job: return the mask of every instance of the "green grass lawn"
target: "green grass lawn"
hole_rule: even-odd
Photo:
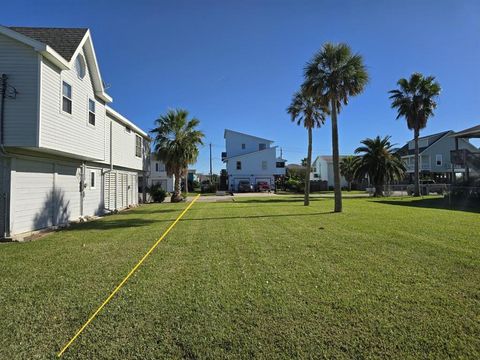
[[[196,203],[129,281],[64,355],[65,359],[244,358],[433,358],[480,358],[480,213],[435,209],[435,199],[403,200],[345,199],[343,214],[332,214],[332,199],[315,199],[310,207],[303,207],[301,197],[246,198],[224,203]],[[162,204],[146,206],[52,234],[35,242],[0,244],[0,359],[54,358],[56,353],[100,304],[183,209],[186,204]]]

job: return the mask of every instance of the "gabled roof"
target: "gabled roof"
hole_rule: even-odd
[[[478,125],[473,127],[472,127],[458,132],[452,135],[455,137],[458,138],[480,138],[480,125]]]
[[[60,55],[66,60],[70,61],[83,39],[88,30],[87,28],[44,28],[22,27],[9,27],[10,29],[50,46]]]
[[[316,161],[321,159],[327,162],[333,162],[333,156],[331,155],[320,155],[315,158],[315,160],[311,163],[316,162]],[[341,160],[346,157],[351,156],[349,155],[341,155],[339,156],[340,160]]]
[[[224,134],[224,138],[226,138],[227,131],[228,132],[240,135],[250,137],[259,140],[264,141],[269,143],[273,143],[274,141],[259,137],[243,133],[228,129],[225,129]]]
[[[77,55],[83,47],[84,48],[85,56],[92,78],[94,88],[96,95],[107,103],[112,102],[112,98],[106,93],[99,69],[89,29],[81,28],[45,28],[23,27],[10,27],[0,26],[0,33],[27,45],[30,46],[62,70],[72,69]]]
[[[419,147],[419,152],[420,154],[429,148],[441,139],[448,134],[452,134],[454,132],[451,130],[447,130],[449,131],[446,131],[430,135],[419,137],[419,141],[422,140],[428,139],[428,145],[424,147]],[[412,155],[416,154],[414,149],[409,149],[409,143],[414,139],[410,140],[402,147],[396,152],[399,156],[405,156]]]

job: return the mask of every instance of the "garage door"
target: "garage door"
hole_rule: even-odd
[[[53,163],[17,159],[14,166],[15,172],[14,179],[12,179],[14,189],[12,194],[14,209],[11,217],[12,229],[12,233],[19,233],[47,227],[53,225],[53,205],[55,201],[55,197],[53,187]]]
[[[55,225],[62,224],[72,220],[77,219],[81,216],[80,211],[80,188],[81,172],[79,167],[63,165],[58,165],[54,166],[57,173],[55,181],[55,193],[57,197],[54,206],[54,221]]]
[[[16,234],[62,224],[80,217],[80,169],[75,165],[54,164],[53,162],[16,159],[13,167],[14,173],[12,181],[12,213],[11,220],[12,226],[11,233]]]

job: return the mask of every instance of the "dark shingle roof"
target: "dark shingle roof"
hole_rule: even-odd
[[[70,61],[75,52],[88,29],[86,28],[48,28],[26,27],[9,27],[10,29],[43,43],[49,46],[62,56],[65,60]]]
[[[419,147],[419,153],[421,153],[435,143],[444,136],[452,130],[447,130],[449,131],[446,131],[430,135],[421,137],[419,137],[419,141],[425,139],[429,138],[428,145],[425,147]],[[413,149],[409,149],[408,142],[403,146],[395,152],[400,156],[414,155],[415,154],[415,150]]]

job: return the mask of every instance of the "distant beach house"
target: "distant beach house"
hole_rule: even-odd
[[[266,181],[273,189],[276,177],[285,175],[285,164],[286,160],[277,156],[277,147],[272,145],[274,141],[263,138],[231,130],[226,129],[224,135],[226,146],[226,152],[222,152],[222,159],[226,164],[228,176],[228,188],[232,191],[238,191],[238,181],[247,180],[254,186],[261,181]]]
[[[334,187],[333,157],[331,155],[318,155],[312,163],[310,178],[311,181],[327,181],[327,187]],[[341,176],[341,186],[345,187],[349,185],[343,176]],[[340,156],[340,160],[344,158],[345,156]]]
[[[158,159],[155,153],[152,153],[150,157],[150,165],[148,173],[148,186],[156,185],[160,185],[162,189],[168,192],[174,192],[174,175],[168,175],[164,163]]]
[[[468,141],[468,138],[456,137],[455,131],[450,130],[425,136],[419,138],[419,162],[420,176],[428,178],[440,183],[449,183],[453,182],[454,176],[462,177],[466,170],[465,167],[458,164],[452,164],[451,156],[451,152],[455,150],[463,150],[474,153],[479,151],[476,147]],[[415,144],[413,138],[396,152],[404,161],[407,169],[406,180],[413,183],[414,172],[415,152]]]

